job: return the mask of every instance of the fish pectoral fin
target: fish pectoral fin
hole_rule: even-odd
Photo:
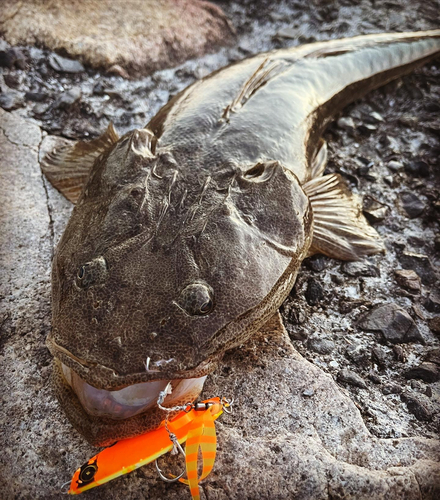
[[[314,224],[312,244],[308,254],[322,253],[330,257],[345,260],[358,260],[364,256],[384,251],[385,248],[378,234],[368,223],[363,214],[358,198],[350,192],[342,178],[337,174],[332,174],[312,179],[303,185],[303,189],[310,199],[314,217]]]
[[[96,159],[104,152],[117,142],[119,138],[111,122],[104,134],[94,140],[88,141],[79,141],[71,145],[65,146],[55,150],[45,156],[41,163],[41,168],[44,174],[53,186],[58,190],[71,202],[76,203],[87,180],[91,169]]]
[[[311,178],[314,179],[321,176],[323,174],[327,164],[328,157],[327,142],[321,138],[319,146],[311,164]]]

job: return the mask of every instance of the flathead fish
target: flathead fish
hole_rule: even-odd
[[[358,202],[337,174],[323,175],[328,151],[320,135],[333,116],[351,101],[429,61],[440,53],[440,30],[426,32],[370,35],[306,45],[259,55],[219,70],[176,95],[145,127],[119,137],[111,125],[102,137],[87,143],[81,142],[48,156],[42,166],[48,179],[76,205],[56,250],[52,276],[53,324],[47,343],[55,358],[54,379],[60,402],[75,427],[94,445],[103,445],[156,428],[164,415],[155,403],[159,394],[171,380],[173,391],[163,403],[170,406],[192,400],[200,393],[205,377],[215,368],[225,351],[244,342],[273,316],[291,290],[303,258],[317,252],[339,259],[353,260],[384,250],[382,242],[363,217]]]

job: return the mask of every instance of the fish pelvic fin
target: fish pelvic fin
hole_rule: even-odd
[[[91,169],[97,158],[120,139],[111,122],[106,131],[99,137],[90,141],[78,141],[71,145],[64,146],[51,152],[45,156],[41,163],[41,168],[44,174],[51,184],[67,198],[71,203],[76,203],[88,178]]]
[[[330,257],[342,260],[358,260],[365,256],[385,251],[385,247],[378,234],[368,223],[362,213],[361,205],[358,197],[350,192],[345,183],[339,174],[331,174],[320,177],[315,177],[302,186],[309,198],[313,212],[314,220],[312,244],[308,254],[322,253]],[[321,151],[317,152],[316,158],[318,158]],[[322,163],[321,168],[316,170],[322,172]]]

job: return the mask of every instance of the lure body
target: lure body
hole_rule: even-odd
[[[112,446],[105,449],[93,457],[75,472],[71,481],[68,493],[72,495],[76,495],[103,484],[158,459],[159,457],[172,450],[173,446],[169,433],[163,423],[159,428],[140,436],[119,441]],[[169,431],[173,433],[180,444],[188,440],[186,451],[186,465],[188,481],[181,481],[189,484],[193,499],[198,499],[198,478],[197,474],[198,456],[198,448],[201,447],[204,461],[201,479],[205,478],[211,470],[214,463],[216,448],[216,440],[214,422],[223,412],[223,406],[219,398],[213,398],[202,403],[212,405],[202,411],[194,410],[182,411],[168,422]]]
[[[164,417],[155,404],[161,385],[173,381],[173,395],[179,394],[180,404],[195,399],[203,384],[202,378],[213,370],[226,350],[241,344],[272,318],[292,288],[302,260],[316,251],[340,259],[351,260],[384,250],[382,242],[363,217],[359,205],[337,174],[325,175],[326,148],[320,136],[328,121],[346,104],[437,56],[440,51],[440,30],[417,33],[380,34],[318,43],[261,54],[218,71],[178,93],[145,127],[119,138],[112,127],[100,138],[88,143],[82,142],[49,158],[42,167],[55,186],[77,203],[54,257],[52,279],[53,327],[47,343],[55,358],[54,379],[58,396],[73,425],[92,443],[100,446],[156,428]]]

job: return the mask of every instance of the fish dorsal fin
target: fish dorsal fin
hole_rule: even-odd
[[[350,192],[339,174],[331,174],[314,178],[303,185],[303,189],[308,196],[312,207],[314,219],[313,239],[310,254],[319,252],[331,257],[343,260],[358,260],[365,256],[386,250],[378,234],[368,223],[363,214],[358,198]]]
[[[284,67],[288,64],[283,60],[276,60],[274,61],[269,58],[266,58],[248,80],[247,79],[240,89],[237,95],[229,105],[227,105],[223,112],[222,117],[225,121],[229,121],[230,114],[238,111],[258,89],[265,85],[269,80],[280,73],[283,67]]]
[[[95,161],[101,154],[118,141],[119,137],[114,128],[111,122],[104,134],[94,140],[88,141],[79,141],[70,146],[65,146],[55,150],[45,156],[41,164],[41,167],[44,174],[54,187],[58,190],[71,202],[76,203],[81,193],[83,187],[88,177],[90,171]]]

